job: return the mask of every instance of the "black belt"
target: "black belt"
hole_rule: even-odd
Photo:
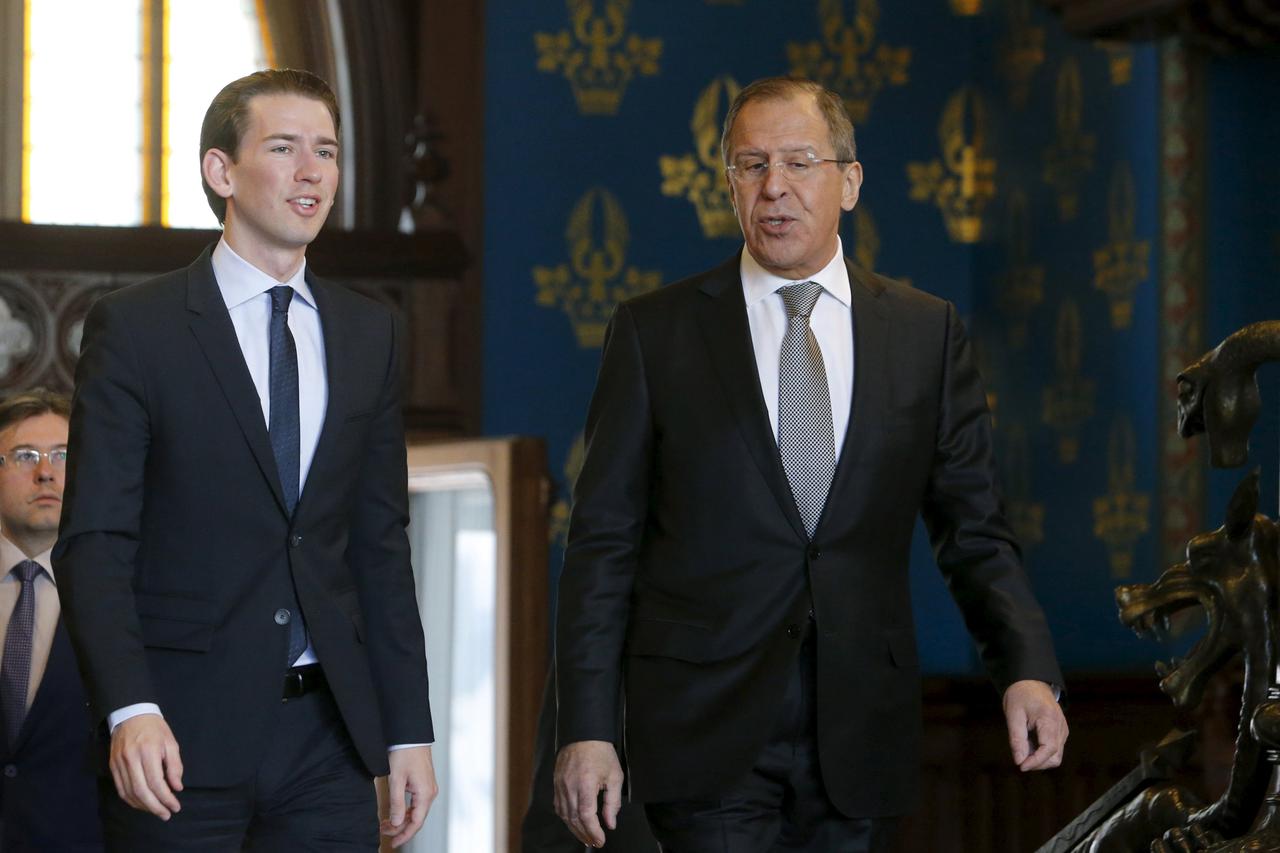
[[[313,691],[327,687],[327,683],[320,663],[289,668],[285,673],[283,685],[282,702],[298,698]]]

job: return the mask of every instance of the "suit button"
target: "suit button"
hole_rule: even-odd
[[[793,624],[787,627],[786,630],[787,636],[793,639],[798,638],[801,633],[800,626]]]
[[[299,534],[292,534],[289,539],[289,545],[296,548],[301,544],[302,540],[302,536]]]
[[[274,614],[274,620],[277,625],[286,625],[290,622],[291,614],[289,610],[284,608],[280,608]]]
[[[14,764],[7,764],[4,768],[4,775],[8,778],[16,778],[18,775],[18,767]]]
[[[811,547],[808,552],[808,558],[811,562],[816,561],[820,558],[821,554],[820,548],[815,547]]]

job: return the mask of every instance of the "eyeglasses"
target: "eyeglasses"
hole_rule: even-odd
[[[39,451],[27,448],[13,450],[9,455],[0,455],[0,465],[12,465],[15,469],[28,470],[33,469],[38,466],[42,457],[48,460],[50,466],[56,469],[65,468],[68,453],[67,449],[57,449],[49,451]]]
[[[811,150],[800,153],[788,154],[785,158],[772,163],[762,157],[750,156],[737,157],[726,170],[733,179],[742,184],[757,184],[765,180],[771,168],[781,167],[781,173],[790,183],[802,183],[818,171],[817,167],[825,163],[848,165],[856,161],[850,160],[817,157]]]

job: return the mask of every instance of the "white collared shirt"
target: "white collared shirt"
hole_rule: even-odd
[[[834,256],[824,268],[811,277],[795,280],[781,278],[765,270],[744,246],[740,262],[740,274],[760,385],[775,439],[778,425],[779,351],[788,325],[783,299],[777,292],[780,287],[802,281],[815,281],[824,287],[810,317],[810,324],[821,351],[826,372],[832,412],[836,457],[840,456],[850,417],[854,378],[854,355],[851,287],[839,236]]]

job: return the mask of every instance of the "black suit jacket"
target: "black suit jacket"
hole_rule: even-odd
[[[96,719],[137,702],[158,702],[181,747],[187,785],[222,786],[247,779],[264,747],[281,694],[289,629],[274,620],[294,585],[314,645],[350,735],[371,774],[387,772],[387,745],[433,741],[423,640],[410,563],[404,437],[399,403],[400,369],[396,325],[388,308],[306,273],[322,320],[329,394],[324,423],[308,477],[292,518],[285,507],[262,410],[206,252],[190,267],[102,297],[86,319],[70,429],[70,454],[59,543],[53,554],[63,608]]]
[[[560,591],[558,629],[559,741],[622,740],[616,707],[620,679],[625,683],[625,743],[632,796],[645,801],[707,798],[748,772],[771,730],[809,613],[816,624],[818,741],[825,782],[835,806],[850,816],[893,815],[910,810],[918,771],[920,687],[908,578],[910,540],[917,514],[925,519],[941,569],[997,686],[1028,678],[1061,682],[1047,626],[1029,588],[997,495],[988,410],[961,324],[949,303],[850,266],[855,352],[853,410],[830,494],[814,538],[809,541],[789,490],[761,392],[736,257],[718,268],[621,305],[611,323],[586,429],[586,457],[577,484]]]
[[[103,849],[101,822],[99,818],[96,781],[87,764],[86,753],[90,738],[90,726],[85,704],[85,695],[67,634],[61,620],[55,630],[46,669],[12,750],[0,737],[0,764],[4,769],[0,784],[0,849],[6,853],[100,853]]]

